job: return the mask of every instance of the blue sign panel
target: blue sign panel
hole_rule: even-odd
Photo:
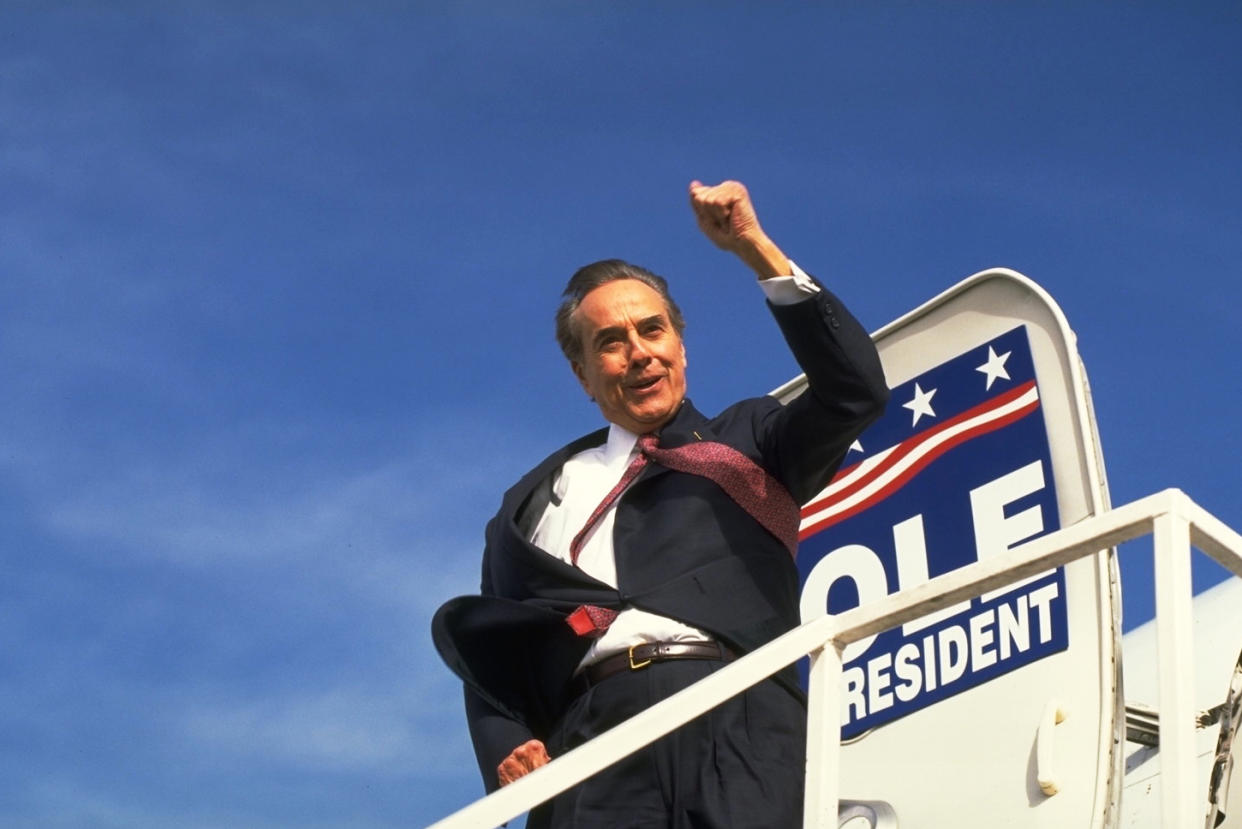
[[[831,485],[804,509],[798,561],[803,583],[803,618],[840,612],[926,581],[1060,527],[1047,436],[1026,328],[1019,326],[894,388],[886,415],[862,435]],[[850,645],[845,651],[843,737],[847,739],[1068,647],[1064,575],[1051,570]]]

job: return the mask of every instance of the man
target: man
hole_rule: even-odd
[[[797,268],[760,227],[746,189],[736,181],[709,187],[695,181],[689,195],[700,228],[716,245],[735,254],[754,271],[792,351],[808,377],[809,390],[785,407],[768,397],[744,400],[711,419],[697,412],[687,398],[682,316],[660,276],[615,259],[583,267],[572,277],[557,315],[557,337],[575,376],[610,425],[555,452],[508,491],[486,534],[481,597],[460,597],[444,605],[433,623],[433,636],[447,663],[465,680],[467,715],[487,790],[509,783],[798,624],[798,584],[794,561],[799,507],[826,486],[854,438],[881,412],[888,393],[876,353],[866,332],[828,291]],[[805,714],[797,679],[789,668],[533,811],[529,826],[793,826],[801,823]]]

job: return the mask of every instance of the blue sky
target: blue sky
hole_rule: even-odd
[[[690,394],[706,412],[780,384],[796,372],[744,269],[698,236],[684,198],[689,179],[746,181],[769,233],[875,329],[970,274],[997,264],[1023,271],[1053,293],[1076,329],[1090,378],[1115,503],[1176,485],[1230,524],[1242,527],[1236,350],[1242,252],[1242,13],[1236,3],[624,3],[13,3],[0,10],[0,566],[0,822],[14,827],[423,826],[480,792],[453,682],[429,645],[428,618],[440,601],[475,587],[482,528],[506,486],[546,452],[599,423],[555,347],[550,318],[564,280],[581,263],[618,255],[668,275],[689,322]],[[1145,547],[1124,560],[1127,628],[1151,615]]]

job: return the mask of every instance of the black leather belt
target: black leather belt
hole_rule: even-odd
[[[623,672],[639,670],[653,663],[680,660],[704,660],[731,661],[737,657],[729,648],[714,640],[643,643],[630,647],[628,651],[612,655],[588,666],[574,680],[575,691],[581,692],[608,678]]]

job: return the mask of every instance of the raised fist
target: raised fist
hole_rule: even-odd
[[[742,183],[735,181],[726,181],[714,186],[708,186],[696,180],[691,183],[689,189],[690,201],[700,228],[707,237],[720,248],[736,253],[745,245],[753,246],[763,235],[747,190]]]

